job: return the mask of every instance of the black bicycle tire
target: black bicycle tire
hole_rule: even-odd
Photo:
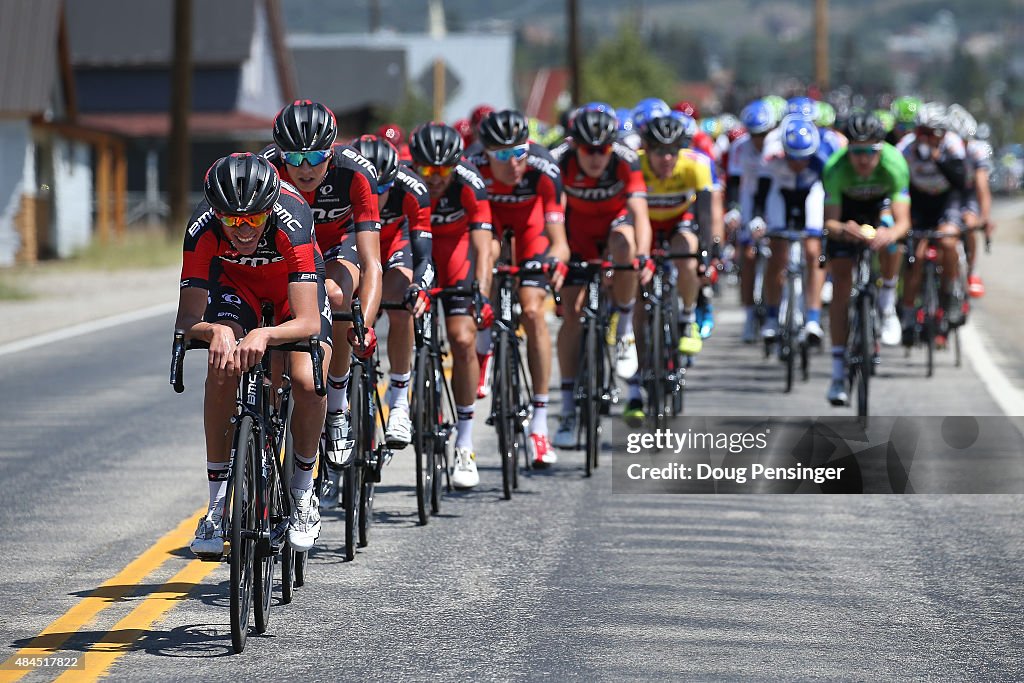
[[[435,515],[439,514],[445,486],[450,490],[450,477],[449,472],[450,460],[448,453],[450,438],[446,431],[448,422],[446,418],[454,419],[454,415],[445,415],[446,398],[448,390],[439,353],[432,353],[431,358],[431,371],[434,378],[433,387],[433,429],[434,439],[433,462],[433,484],[431,492],[431,513]]]
[[[512,358],[515,375],[518,379],[514,385],[514,390],[519,402],[521,415],[517,416],[516,429],[517,451],[523,452],[523,470],[532,469],[534,463],[530,463],[529,450],[530,429],[525,418],[530,414],[530,409],[533,397],[533,390],[528,373],[528,368],[522,359],[519,348],[519,343],[514,343],[513,348],[513,354]],[[518,489],[520,467],[517,465],[513,467],[513,489]]]
[[[284,420],[284,442],[281,454],[280,484],[285,500],[285,513],[289,512],[290,485],[293,469],[294,448],[291,427],[293,415],[293,406],[290,400],[282,405],[287,410]],[[290,604],[294,596],[294,588],[302,584],[296,582],[296,572],[298,564],[297,553],[286,538],[281,553],[281,567],[282,604]]]
[[[360,488],[358,526],[359,535],[358,540],[359,547],[366,547],[369,543],[373,517],[373,505],[375,493],[375,474],[370,472],[371,464],[383,455],[379,451],[381,445],[378,439],[377,421],[380,417],[379,411],[374,409],[380,407],[367,403],[367,410],[363,413],[362,444],[364,457],[363,464],[363,474]],[[364,380],[367,384],[360,394],[372,402],[376,396],[376,388],[372,386],[364,373]],[[374,378],[377,373],[370,373]],[[377,464],[382,467],[382,462]]]
[[[584,436],[586,465],[584,474],[589,477],[596,466],[599,434],[600,409],[598,404],[601,399],[598,394],[600,386],[598,366],[601,362],[596,319],[592,316],[588,316],[585,334],[585,368],[584,377],[585,385],[583,407],[585,432]]]
[[[428,469],[428,459],[431,463],[434,446],[433,429],[430,418],[431,410],[430,403],[431,389],[430,385],[431,381],[428,371],[430,366],[429,351],[426,346],[420,346],[416,351],[414,376],[415,380],[412,393],[411,406],[413,417],[413,443],[416,461],[416,487],[418,520],[420,525],[427,525],[430,515],[430,494],[432,486],[432,471]],[[429,449],[431,457],[426,456]]]
[[[494,390],[491,394],[497,402],[495,410],[497,421],[497,429],[499,456],[501,460],[502,482],[502,495],[505,500],[510,500],[512,496],[513,480],[516,457],[514,433],[515,409],[512,397],[512,367],[508,339],[504,331],[500,331],[496,339],[494,360],[497,370],[494,377]]]
[[[249,478],[250,472],[248,468],[250,449],[254,450],[253,437],[253,419],[249,416],[243,416],[238,426],[235,439],[235,451],[232,469],[232,490],[230,546],[230,595],[232,647],[236,654],[243,652],[247,639],[250,613],[253,594],[253,564],[256,541],[245,532],[253,530],[253,505],[246,498],[248,489],[250,498],[255,484]]]
[[[651,420],[657,429],[663,429],[666,425],[665,379],[662,370],[667,367],[667,360],[663,314],[661,303],[659,302],[651,307],[648,331],[649,356],[652,360],[647,371],[650,379],[648,383],[648,401],[651,411]]]
[[[924,312],[924,330],[926,338],[926,377],[931,378],[934,373],[934,362],[935,338],[938,331],[937,313],[938,309],[937,274],[934,264],[926,262],[924,272],[924,289],[922,301]]]
[[[670,402],[670,406],[673,417],[677,417],[683,414],[686,368],[688,357],[680,351],[678,346],[682,333],[682,327],[679,320],[679,313],[674,291],[669,286],[666,290],[666,296],[670,297],[666,309],[667,313],[666,320],[667,350],[672,359],[672,364],[675,375]],[[689,324],[691,333],[695,327]]]
[[[261,493],[266,497],[262,505],[257,505],[257,509],[266,509],[266,517],[259,526],[261,533],[267,533],[268,537],[265,545],[270,552],[262,554],[257,550],[255,562],[257,571],[254,572],[254,626],[257,634],[264,634],[269,626],[272,603],[276,557],[272,550],[270,536],[275,524],[275,517],[280,515],[281,502],[279,498],[281,491],[275,464],[268,463],[267,473],[268,479],[266,485],[260,484]],[[267,457],[266,444],[258,444],[257,450],[263,457]],[[257,544],[257,548],[262,544]]]
[[[796,317],[794,313],[796,304],[795,288],[791,280],[787,287],[785,322],[779,327],[782,332],[780,343],[780,352],[785,353],[785,393],[790,393],[793,387],[795,372],[795,350],[798,332],[795,328]]]
[[[352,363],[350,372],[349,421],[351,439],[353,430],[358,430],[355,435],[352,454],[348,465],[342,470],[344,499],[345,523],[344,553],[347,561],[354,561],[358,543],[359,521],[363,456],[361,452],[362,444],[362,420],[363,400],[361,396],[363,368],[359,363]]]
[[[873,334],[871,316],[872,301],[866,295],[858,298],[860,331],[858,336],[860,344],[859,354],[861,358],[857,405],[858,404],[858,417],[867,417],[869,405],[869,384],[873,359]]]

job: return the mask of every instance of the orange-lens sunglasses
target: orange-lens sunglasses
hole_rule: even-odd
[[[450,166],[441,166],[430,165],[426,166],[416,166],[415,169],[418,174],[425,178],[427,178],[436,175],[443,178],[449,176],[454,168]]]
[[[255,228],[261,228],[269,218],[271,211],[261,213],[244,215],[236,215],[216,214],[223,225],[230,227],[237,227],[243,224],[247,224]]]

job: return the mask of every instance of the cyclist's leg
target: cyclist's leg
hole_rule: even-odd
[[[788,259],[788,243],[774,238],[771,242],[771,255],[766,266],[763,284],[763,297],[766,310],[765,326],[762,332],[762,337],[770,339],[776,336],[778,328],[778,320],[782,288],[781,284],[784,270]]]
[[[756,258],[752,237],[747,227],[743,226],[738,230],[737,243],[738,259],[740,263],[740,289],[741,303],[744,308],[746,316],[742,339],[746,343],[752,343],[755,339],[755,320],[754,293]]]
[[[636,373],[639,366],[638,352],[635,345],[634,322],[635,304],[638,287],[638,279],[635,271],[614,271],[612,276],[611,297],[614,310],[618,313],[616,329],[612,331],[615,337],[617,350],[615,362],[617,375],[622,378],[629,379]],[[627,265],[632,263],[636,257],[635,229],[628,221],[628,216],[621,216],[611,223],[611,229],[608,235],[608,250],[611,261],[617,265]]]
[[[476,341],[476,350],[478,363],[480,368],[478,384],[476,398],[484,398],[490,394],[491,386],[491,375],[493,371],[493,341],[491,328],[478,330]],[[500,257],[501,247],[500,236],[495,232],[491,244],[491,264],[496,263]],[[496,301],[498,283],[496,277],[491,284],[491,291],[484,293],[492,299]]]
[[[683,303],[683,310],[680,319],[680,331],[682,336],[678,343],[681,352],[690,355],[698,353],[702,348],[702,338],[695,328],[696,318],[695,309],[701,286],[698,259],[675,259],[673,263],[678,272],[677,289]],[[698,237],[693,228],[688,226],[683,226],[671,237],[670,250],[677,253],[695,253],[699,247]]]
[[[391,447],[403,447],[412,439],[412,426],[409,414],[409,383],[411,379],[412,351],[414,335],[411,313],[405,310],[388,310],[389,329],[387,346],[390,370],[388,396],[389,412],[385,438]],[[389,301],[402,301],[412,282],[412,255],[408,238],[404,228],[389,245],[382,248],[384,260],[384,273],[382,281],[382,299]]]
[[[582,332],[581,319],[586,289],[581,280],[574,278],[571,273],[567,278],[561,292],[562,323],[557,336],[556,342],[559,364],[561,405],[561,422],[554,443],[558,447],[572,447],[575,443],[575,403],[574,396],[575,384],[579,369],[579,362],[581,354]]]
[[[332,461],[339,464],[347,462],[354,444],[347,419],[348,385],[350,374],[351,348],[347,340],[347,332],[352,323],[340,322],[332,324],[333,354],[328,368],[327,399],[328,449]],[[341,242],[327,250],[324,254],[327,279],[326,285],[327,293],[333,312],[344,312],[350,309],[353,293],[358,289],[361,264],[356,247],[355,232],[349,232],[343,236]]]
[[[820,341],[823,335],[820,324],[822,301],[821,291],[825,280],[825,269],[820,266],[819,258],[822,252],[821,229],[815,229],[807,228],[807,238],[804,243],[805,255],[805,285],[804,289],[805,305],[805,323],[808,333]]]
[[[845,388],[846,368],[845,353],[849,329],[849,313],[848,309],[853,279],[854,251],[848,246],[829,241],[828,248],[828,258],[831,265],[833,288],[833,297],[830,306],[830,326],[832,365],[830,384],[827,396],[828,401],[834,405],[846,402],[848,395]]]

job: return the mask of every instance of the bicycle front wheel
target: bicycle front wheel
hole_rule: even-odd
[[[494,379],[495,387],[494,398],[497,403],[495,410],[502,471],[502,490],[504,499],[511,499],[516,465],[515,424],[517,408],[513,399],[512,390],[514,366],[512,362],[510,345],[506,333],[503,331],[498,333],[494,359],[499,370]]]
[[[416,460],[416,478],[417,512],[420,525],[427,525],[430,515],[430,499],[433,483],[434,437],[435,426],[432,421],[433,376],[429,352],[427,346],[421,346],[416,350],[415,367],[415,383],[413,389],[411,408],[413,419],[413,442]]]
[[[924,329],[927,344],[926,365],[926,376],[930,378],[934,373],[934,362],[935,338],[938,333],[938,275],[933,263],[925,263],[923,300],[924,318]]]
[[[355,551],[358,543],[359,525],[359,516],[361,505],[363,471],[365,456],[363,451],[365,434],[363,414],[366,408],[362,394],[363,366],[354,362],[351,367],[349,408],[350,412],[350,430],[355,432],[352,457],[347,467],[343,468],[343,482],[342,492],[344,500],[345,520],[345,534],[344,547],[346,560],[351,561],[355,560]]]
[[[857,396],[858,416],[865,418],[868,414],[869,382],[872,369],[874,350],[874,337],[872,321],[872,303],[868,296],[860,296],[858,300],[859,311],[858,318],[859,329],[858,333],[859,341],[858,351],[860,359]]]
[[[797,303],[795,293],[795,287],[788,283],[784,300],[785,309],[780,328],[781,335],[779,351],[785,363],[785,393],[790,393],[794,382],[795,366],[795,349],[797,337],[795,307]]]
[[[669,359],[666,353],[664,321],[662,315],[662,306],[660,302],[656,302],[651,308],[649,315],[649,323],[648,332],[650,361],[646,371],[649,379],[647,383],[648,395],[651,416],[657,429],[662,429],[666,427],[665,373],[669,365]]]
[[[254,603],[255,631],[261,635],[268,629],[272,599],[274,576],[274,569],[276,562],[275,541],[281,541],[278,535],[284,503],[280,500],[281,487],[276,475],[276,465],[267,462],[265,478],[260,474],[256,509],[263,512],[257,524],[261,539],[257,544],[254,579]],[[267,457],[268,453],[264,444],[258,443],[258,457]],[[286,544],[287,528],[284,532]]]
[[[600,398],[601,385],[599,378],[599,365],[602,361],[600,356],[601,352],[599,345],[600,341],[595,318],[590,316],[585,331],[585,349],[583,378],[584,392],[582,409],[585,434],[585,475],[589,477],[597,463],[600,434]]]
[[[255,547],[254,531],[256,518],[254,494],[255,490],[255,475],[253,463],[257,453],[253,419],[249,416],[243,416],[236,433],[231,489],[230,574],[230,600],[232,645],[235,653],[241,653],[246,645],[253,592],[253,582]]]

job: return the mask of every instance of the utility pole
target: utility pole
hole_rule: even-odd
[[[579,106],[581,102],[582,79],[580,65],[578,15],[578,0],[567,0],[568,47],[568,57],[570,88],[573,107]]]
[[[380,23],[381,17],[379,0],[370,0],[369,5],[369,31],[371,34],[376,33],[380,30]]]
[[[823,93],[829,89],[829,61],[828,38],[828,0],[815,0],[815,83]]]
[[[188,116],[191,109],[192,31],[192,0],[174,0],[174,39],[171,96],[171,125],[169,141],[169,172],[170,216],[166,228],[168,236],[173,239],[177,237],[189,216],[188,197],[191,176],[190,143]]]

